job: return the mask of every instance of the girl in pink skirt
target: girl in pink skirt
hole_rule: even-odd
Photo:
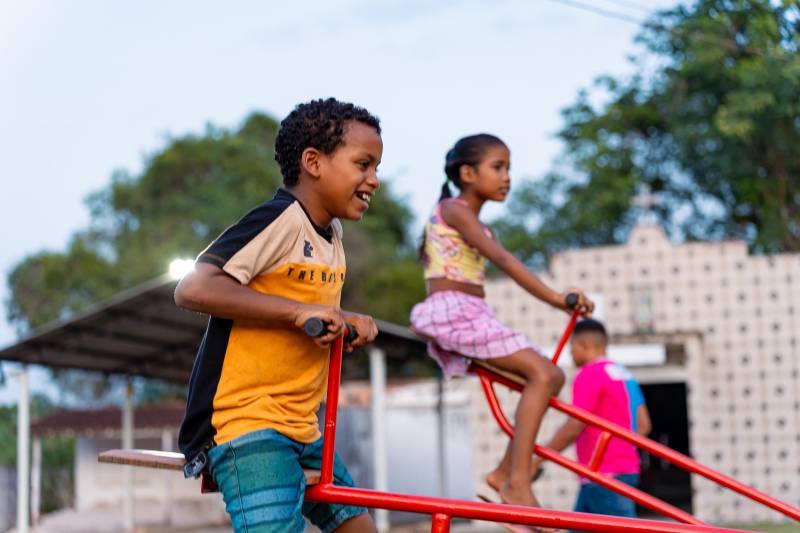
[[[487,483],[498,492],[505,503],[533,506],[539,505],[531,489],[531,462],[532,448],[550,396],[557,395],[564,383],[564,373],[537,351],[523,334],[502,324],[484,298],[483,286],[486,260],[490,260],[533,296],[559,309],[567,310],[566,293],[558,293],[544,284],[494,238],[489,228],[480,222],[478,215],[486,200],[505,201],[510,189],[510,151],[499,138],[485,133],[460,139],[447,154],[445,168],[446,178],[439,201],[426,225],[421,251],[429,297],[412,309],[411,323],[414,330],[430,340],[429,351],[448,377],[465,373],[467,366],[465,357],[491,360],[495,366],[522,376],[527,382],[515,413],[515,433],[500,464],[486,478]],[[579,290],[570,289],[579,294],[578,308],[586,317],[591,314],[594,305]],[[451,197],[449,181],[460,190],[458,197]]]

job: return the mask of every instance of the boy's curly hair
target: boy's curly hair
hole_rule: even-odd
[[[380,134],[380,120],[366,110],[351,103],[341,102],[333,98],[315,100],[297,105],[293,111],[281,122],[275,143],[275,159],[280,167],[285,186],[294,186],[299,178],[301,153],[308,147],[312,147],[326,154],[332,153],[343,141],[345,123],[354,120],[372,127]]]

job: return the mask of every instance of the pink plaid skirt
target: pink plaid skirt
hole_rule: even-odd
[[[501,323],[485,300],[459,291],[441,291],[434,293],[413,308],[410,317],[412,327],[422,335],[434,339],[436,344],[428,342],[428,350],[431,357],[437,361],[446,377],[466,374],[468,363],[466,357],[481,359],[488,359],[510,355],[520,350],[534,347],[525,336]]]

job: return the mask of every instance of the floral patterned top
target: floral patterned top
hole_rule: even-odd
[[[441,215],[441,207],[446,202],[458,202],[466,205],[465,201],[459,198],[448,198],[437,204],[432,215],[425,226],[425,240],[423,250],[424,279],[444,278],[459,282],[482,285],[485,279],[485,272],[486,258],[475,248],[467,244],[457,230],[446,224]],[[483,226],[487,236],[492,237],[491,232],[488,227]]]

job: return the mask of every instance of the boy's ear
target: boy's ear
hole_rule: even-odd
[[[308,147],[301,153],[300,162],[301,169],[314,178],[319,178],[321,174],[321,153],[316,148]]]

